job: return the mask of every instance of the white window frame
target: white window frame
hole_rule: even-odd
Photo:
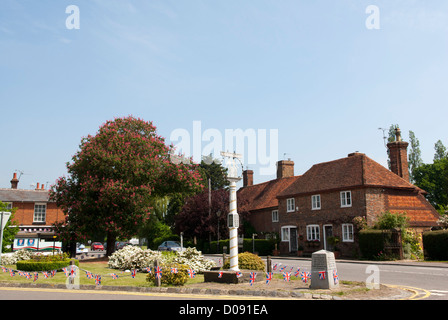
[[[278,222],[279,220],[279,215],[278,210],[272,210],[272,222]]]
[[[47,207],[46,203],[35,203],[34,207],[33,222],[38,223],[45,223],[46,221],[46,215]],[[42,208],[43,206],[43,211],[36,211],[37,207]]]
[[[316,194],[318,195],[313,195],[311,196],[312,210],[320,210],[321,208],[321,198],[320,194]]]
[[[340,198],[341,208],[350,207],[352,207],[352,198],[351,191],[344,191],[340,192]],[[349,195],[349,197],[346,196]],[[346,200],[349,199],[349,201]]]
[[[320,241],[320,226],[315,224],[311,224],[313,225],[308,225],[306,226],[307,236],[307,241]]]
[[[13,203],[11,202],[4,202],[5,206],[6,204],[6,209],[8,210],[12,210],[13,208]]]
[[[287,212],[294,212],[295,210],[295,198],[288,198],[286,201]]]
[[[284,242],[289,242],[290,240],[290,232],[291,226],[283,226],[285,227],[281,227],[281,241]]]
[[[342,241],[345,242],[354,242],[354,229],[353,224],[342,224]]]

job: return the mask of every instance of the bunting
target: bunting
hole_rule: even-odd
[[[272,272],[267,272],[266,275],[266,284],[269,284],[272,279]]]
[[[258,273],[252,272],[250,274],[250,285],[252,286],[255,281],[257,274]]]

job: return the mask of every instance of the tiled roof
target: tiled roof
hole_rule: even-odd
[[[360,186],[371,186],[415,190],[423,191],[363,154],[359,152],[345,158],[313,165],[300,179],[295,182],[278,194],[279,197],[286,197],[306,193],[321,192],[329,190],[341,189]]]
[[[251,211],[269,208],[277,207],[278,205],[277,195],[283,190],[289,186],[296,181],[297,181],[300,176],[294,176],[290,177],[272,180],[262,183],[254,185],[244,187],[239,189],[237,195],[238,199],[247,204],[246,210]]]
[[[0,189],[0,201],[5,202],[49,202],[49,190],[36,190],[14,189]]]

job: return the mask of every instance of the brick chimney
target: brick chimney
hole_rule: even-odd
[[[389,150],[390,166],[392,172],[393,172],[407,181],[409,181],[409,175],[408,162],[407,151],[408,143],[402,140],[401,135],[401,131],[398,127],[395,130],[395,141],[388,143],[387,146]]]
[[[243,187],[252,186],[253,184],[253,170],[247,170],[243,171]]]
[[[294,175],[294,162],[289,159],[287,160],[282,160],[277,162],[277,179],[285,178],[288,177],[293,177]]]
[[[17,173],[13,173],[13,177],[11,181],[10,180],[11,184],[11,188],[13,189],[17,189],[18,188],[18,184],[19,180],[17,178]]]

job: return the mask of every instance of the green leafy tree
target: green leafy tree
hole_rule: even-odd
[[[117,238],[127,239],[135,235],[148,218],[155,200],[174,193],[193,194],[203,189],[202,180],[196,164],[173,163],[170,156],[173,148],[165,145],[164,138],[158,135],[152,123],[129,116],[108,121],[100,127],[95,137],[90,135],[82,139],[79,150],[67,164],[68,176],[59,178],[52,188],[51,197],[66,214],[66,222],[55,225],[58,233],[66,241],[83,241],[96,231],[104,232],[107,236],[107,253],[108,257],[114,250],[114,244]]]
[[[203,179],[208,187],[208,179],[210,179],[211,185],[211,190],[216,190],[226,188],[229,186],[229,182],[226,178],[227,172],[227,168],[223,167],[221,163],[217,161],[210,155],[208,156],[204,156],[200,164]]]
[[[414,174],[415,178],[415,185],[416,185],[427,192],[426,198],[439,212],[448,206],[448,158],[444,158],[439,160],[435,160],[432,164],[424,164],[416,169]]]
[[[447,149],[446,148],[443,144],[441,140],[438,140],[435,144],[435,150],[434,161],[441,160],[448,157]]]
[[[408,162],[409,172],[411,183],[415,183],[414,173],[416,169],[416,168],[420,167],[423,163],[421,156],[420,144],[413,131],[409,131],[409,143]]]
[[[10,209],[8,209],[6,204],[0,201],[0,212],[11,212],[11,215],[3,231],[3,236],[2,249],[2,253],[11,251],[12,250],[6,247],[10,246],[9,247],[11,248],[14,240],[15,236],[19,230],[17,221],[14,220],[14,216],[16,211],[16,208]]]
[[[408,227],[409,219],[406,215],[405,213],[392,213],[388,211],[386,211],[379,216],[377,221],[375,224],[374,228],[376,229],[385,230],[398,228],[403,230],[407,228]]]

